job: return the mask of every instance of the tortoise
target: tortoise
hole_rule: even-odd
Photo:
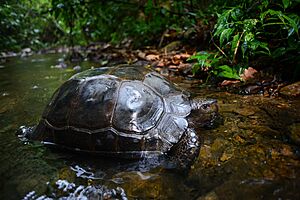
[[[47,145],[54,145],[73,150],[99,154],[106,156],[126,158],[139,158],[152,155],[166,155],[176,162],[181,167],[190,166],[198,155],[200,147],[198,136],[192,126],[190,118],[197,118],[197,126],[211,124],[217,114],[217,102],[213,99],[192,99],[189,93],[180,89],[156,72],[150,71],[134,66],[110,68],[104,70],[100,68],[92,69],[76,74],[64,83],[57,90],[43,112],[40,122],[36,127],[30,128],[21,127],[21,131],[24,137],[30,140],[38,140]]]

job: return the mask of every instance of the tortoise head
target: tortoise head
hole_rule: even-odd
[[[213,99],[197,98],[195,98],[191,100],[190,103],[192,110],[193,118],[197,118],[196,119],[197,126],[204,127],[212,127],[214,124],[219,115],[218,114],[218,107],[217,100]]]

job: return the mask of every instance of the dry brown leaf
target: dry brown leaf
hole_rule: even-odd
[[[164,67],[165,65],[166,64],[162,61],[158,61],[160,62],[157,64],[157,67]]]
[[[219,85],[224,86],[226,86],[238,83],[241,81],[238,80],[225,80]]]
[[[241,77],[244,81],[248,80],[252,78],[254,78],[254,74],[257,73],[257,70],[253,69],[255,68],[250,67],[246,69],[245,68],[243,75],[242,73]]]
[[[147,55],[145,58],[147,59],[145,60],[152,61],[159,60],[159,55],[151,54]]]
[[[182,53],[182,54],[173,55],[175,56],[173,58],[177,60],[183,60],[181,59],[185,60],[191,56],[191,55],[186,53]]]

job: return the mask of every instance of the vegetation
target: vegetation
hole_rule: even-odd
[[[227,6],[223,8],[222,12],[217,15],[218,16],[216,24],[212,34],[213,43],[217,49],[211,53],[201,53],[201,55],[195,55],[190,59],[197,59],[198,64],[194,65],[194,73],[205,67],[210,69],[205,69],[210,73],[219,76],[229,78],[239,79],[242,72],[248,66],[249,60],[262,56],[268,56],[276,60],[280,60],[284,59],[285,62],[294,62],[295,66],[299,60],[298,55],[300,48],[299,35],[300,19],[296,12],[299,7],[299,1],[294,1],[286,0],[275,2],[266,0],[258,1],[253,1],[249,0],[237,5],[235,1],[231,2],[236,6]],[[221,65],[222,63],[226,63],[226,65]],[[200,63],[201,68],[198,67]]]
[[[87,45],[94,42],[103,41],[118,44],[125,39],[132,40],[135,47],[140,47],[146,45],[161,45],[161,39],[167,29],[175,31],[176,39],[188,41],[192,38],[182,36],[184,32],[188,32],[191,28],[195,34],[202,34],[206,31],[210,37],[205,38],[202,42],[208,44],[204,50],[202,45],[197,42],[196,47],[200,51],[189,59],[196,62],[193,68],[193,74],[205,73],[209,76],[215,76],[236,79],[240,79],[240,75],[252,60],[258,60],[266,57],[276,62],[290,63],[296,66],[299,62],[299,33],[300,19],[298,15],[300,0],[246,0],[240,1],[234,0],[228,1],[192,0],[188,1],[176,0],[172,1],[168,0],[121,0],[105,1],[83,0],[38,0],[34,1],[18,0],[3,1],[0,11],[1,22],[0,27],[0,35],[1,51],[17,51],[27,47],[37,49],[65,44],[70,46],[79,45]],[[293,70],[300,71],[299,67]]]
[[[37,49],[38,48],[45,48],[51,44],[55,44],[59,39],[62,35],[62,30],[57,29],[55,25],[55,21],[47,11],[50,5],[47,0],[30,1],[22,0],[11,0],[7,1],[1,2],[0,11],[1,22],[0,23],[0,45],[1,43],[0,51],[18,51],[24,48],[29,47]]]

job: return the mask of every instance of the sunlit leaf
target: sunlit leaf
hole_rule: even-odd
[[[298,27],[296,22],[292,19],[286,15],[283,15],[283,19],[284,17],[289,23],[289,25],[293,27],[294,31],[296,31],[298,34]]]
[[[216,70],[218,71],[214,71],[214,74],[220,77],[228,78],[233,79],[240,79],[240,77],[238,73],[231,67],[230,67],[227,65],[224,65],[216,67]]]
[[[232,34],[233,32],[233,29],[229,28],[224,30],[223,30],[220,36],[220,46],[222,46],[222,45],[226,38],[227,42],[229,38]]]
[[[284,9],[288,8],[290,4],[290,0],[282,0],[284,7]]]

